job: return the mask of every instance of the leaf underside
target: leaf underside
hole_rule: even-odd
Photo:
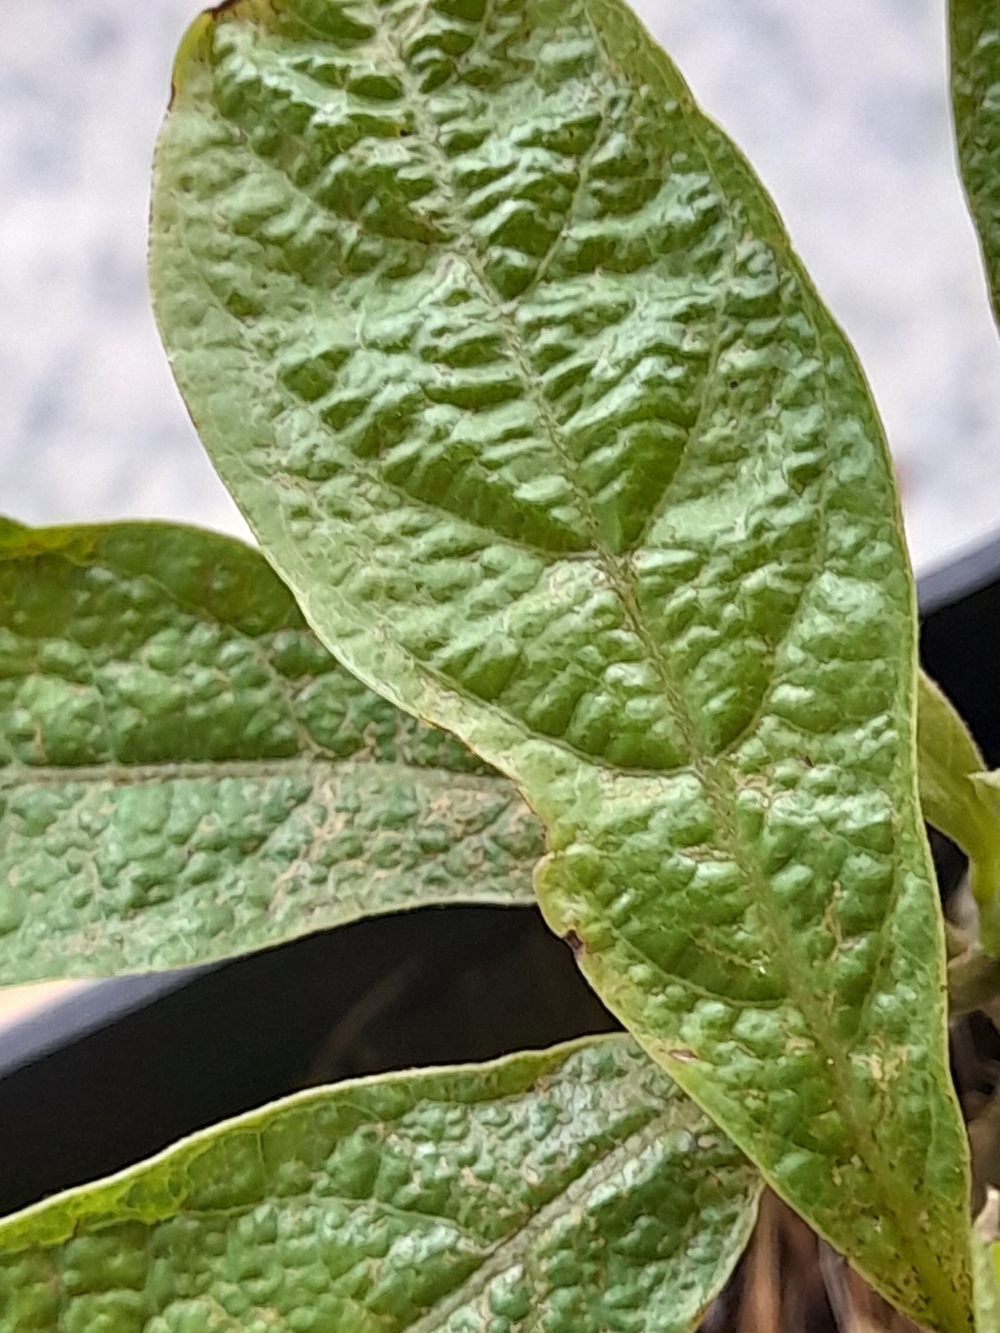
[[[982,840],[980,825],[983,815],[976,807],[974,789],[969,779],[986,768],[983,756],[955,708],[937,685],[922,672],[918,684],[918,723],[917,727],[919,782],[922,809],[927,822],[951,838],[967,852],[976,852]]]
[[[253,1333],[486,1331],[496,1333],[542,1328],[558,1333],[676,1333],[693,1328],[739,1258],[754,1221],[760,1179],[745,1158],[629,1039],[616,1037],[508,1058],[490,1065],[381,1077],[303,1094],[212,1129],[109,1181],[59,1196],[0,1224],[0,1332],[109,1329],[167,1333],[238,1329]]]
[[[978,230],[995,317],[1000,318],[1000,14],[993,0],[950,0],[951,91],[958,146],[959,163],[973,220]]]
[[[697,110],[679,74],[617,0],[243,1],[195,22],[177,58],[173,105],[158,147],[150,255],[156,310],[179,384],[215,463],[315,628],[359,676],[406,708],[451,730],[515,781],[547,825],[551,850],[535,881],[549,924],[574,941],[584,971],[608,1006],[753,1159],[780,1192],[898,1304],[931,1328],[967,1329],[970,1309],[965,1141],[945,1062],[943,929],[917,802],[913,756],[916,611],[882,429],[850,348],[797,265],[772,204],[730,141]]]
[[[976,1333],[1000,1333],[1000,1245],[974,1235],[972,1249],[975,1295]]]
[[[508,781],[484,767],[452,737],[416,721],[364,687],[328,654],[304,623],[289,593],[259,553],[229,538],[165,524],[139,523],[0,534],[0,983],[170,967],[231,955],[377,913],[445,902],[531,903],[531,871],[542,850],[541,828]]]
[[[979,937],[985,952],[1000,957],[1000,805],[991,790],[991,775],[984,772],[984,759],[960,716],[936,684],[921,672],[918,688],[918,765],[921,806],[926,821],[955,842],[969,857],[969,884],[979,908]]]

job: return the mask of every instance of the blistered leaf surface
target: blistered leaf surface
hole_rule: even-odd
[[[691,1328],[724,1282],[750,1234],[759,1187],[755,1170],[696,1107],[626,1038],[614,1038],[474,1067],[368,1080],[303,1095],[213,1129],[106,1183],[58,1197],[0,1225],[0,1330],[4,1333],[64,1333],[76,1329],[161,1333],[239,1329],[286,1333],[320,1330],[505,1333],[541,1328],[556,1333],[677,1333]]]
[[[516,780],[548,825],[552,850],[536,881],[544,910],[606,1002],[762,1167],[769,1180],[905,1309],[936,1329],[969,1327],[965,1143],[946,1064],[941,921],[917,801],[912,748],[916,639],[912,591],[882,430],[850,349],[801,272],[770,201],[728,139],[699,113],[677,71],[615,0],[282,1],[236,4],[195,24],[176,62],[174,104],[158,150],[151,261],[157,313],[181,388],[217,465],[314,625],[358,673],[406,707],[449,728]]]
[[[995,315],[1000,309],[1000,14],[994,0],[950,0],[950,18],[952,98],[961,170],[974,222],[979,232]]]
[[[326,652],[305,625],[292,598],[259,553],[227,538],[159,523],[0,534],[0,982],[168,967],[248,950],[374,913],[445,901],[532,902],[531,869],[542,848],[540,827],[508,782],[479,764],[454,738],[415,721],[365,688]]]

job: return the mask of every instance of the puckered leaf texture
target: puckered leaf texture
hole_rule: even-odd
[[[790,1200],[897,1303],[934,1329],[966,1330],[970,1319],[966,1144],[946,1065],[942,924],[917,802],[914,756],[915,620],[912,589],[882,428],[850,348],[801,271],[772,204],[734,146],[696,107],[679,73],[618,0],[240,0],[196,21],[177,58],[173,104],[158,147],[151,257],[155,305],[177,378],[211,455],[312,624],[361,677],[413,712],[448,728],[517,782],[548,828],[551,850],[535,881],[548,921],[570,940],[600,996]]]
[[[995,316],[1000,317],[1000,12],[993,0],[950,0],[951,87],[960,165],[972,215],[979,233]]]
[[[35,531],[12,526],[0,531],[0,983],[167,967],[226,956],[373,914],[450,901],[532,903],[531,870],[542,849],[541,829],[510,783],[482,765],[452,737],[416,721],[364,687],[329,655],[305,624],[290,594],[259,553],[232,539],[167,524],[133,523]]]
[[[630,1040],[617,1036],[475,1066],[374,1078],[303,1094],[212,1129],[113,1179],[54,1198],[0,1224],[0,1333],[67,1333],[88,1329],[182,1333],[245,1329],[247,1333],[431,1333],[512,1333],[543,1328],[555,1333],[680,1333],[691,1328],[725,1281],[746,1243],[755,1217],[760,1178],[745,1158]]]

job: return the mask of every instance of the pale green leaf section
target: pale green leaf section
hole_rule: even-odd
[[[914,722],[916,669],[913,593],[882,430],[852,352],[800,269],[771,202],[730,141],[698,111],[678,72],[618,0],[243,0],[195,23],[176,63],[173,107],[159,145],[152,225],[152,275],[157,313],[180,386],[216,464],[313,625],[361,677],[413,712],[451,729],[516,782],[547,824],[552,851],[535,881],[549,922],[569,939],[601,997],[795,1205],[897,1303],[931,1328],[956,1332],[971,1327],[966,1144],[946,1065],[942,923],[916,795]]]
[[[985,1204],[974,1225],[972,1250],[975,1296],[976,1333],[1000,1333],[1000,1247],[997,1243],[1000,1218],[1000,1195],[993,1187],[987,1187]]]
[[[979,908],[981,944],[992,957],[1000,953],[1000,795],[991,776],[982,772],[985,762],[963,721],[937,685],[921,672],[918,693],[918,768],[921,805],[926,821],[953,840],[969,857],[969,883]]]
[[[1000,770],[972,774],[970,779],[984,814],[981,820],[983,841],[993,859],[987,861],[985,851],[978,854],[978,861],[970,860],[970,882],[979,902],[983,945],[994,956],[1000,956]]]
[[[998,1278],[998,1253],[1000,1246],[988,1243],[977,1237],[973,1237],[973,1267],[976,1299],[975,1306],[977,1333],[1000,1333],[1000,1286]]]
[[[212,1129],[109,1181],[57,1197],[0,1224],[0,1330],[4,1333],[202,1333],[243,1330],[247,1333],[520,1333],[678,1333],[692,1328],[723,1284],[751,1234],[760,1180],[746,1159],[631,1041],[618,1036],[509,1058],[490,1064],[376,1078],[309,1092]]]
[[[480,765],[454,738],[416,721],[371,692],[335,662],[305,625],[292,598],[260,554],[229,538],[165,524],[138,523],[104,527],[0,531],[0,982],[172,967],[242,952],[372,914],[453,901],[505,904],[532,902],[531,870],[542,850],[541,829],[508,781]]]
[[[960,165],[972,216],[979,234],[995,316],[1000,317],[1000,10],[994,0],[950,0],[951,87]]]
[[[937,684],[921,671],[918,681],[917,737],[919,786],[921,805],[928,823],[945,833],[964,848],[977,842],[981,812],[976,805],[969,777],[985,769],[985,762],[979,749],[960,716]]]

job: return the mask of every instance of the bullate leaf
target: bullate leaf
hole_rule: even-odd
[[[993,0],[950,0],[951,88],[960,166],[973,220],[978,229],[995,316],[1000,317],[1000,14]]]
[[[284,1333],[331,1330],[354,1333],[510,1333],[539,1328],[587,1333],[680,1333],[691,1328],[723,1284],[750,1236],[760,1183],[748,1161],[631,1041],[617,1036],[484,1065],[375,1078],[302,1094],[207,1131],[106,1182],[56,1197],[0,1224],[0,1332],[64,1333],[100,1328],[165,1333],[242,1329]]]
[[[946,1061],[942,921],[918,804],[914,756],[916,665],[913,594],[883,430],[851,350],[795,260],[774,207],[733,144],[697,109],[679,73],[618,0],[268,0],[239,0],[195,21],[177,57],[172,107],[157,150],[150,263],[157,315],[179,384],[215,463],[315,628],[357,674],[407,709],[450,729],[515,781],[547,825],[551,851],[535,879],[543,909],[607,1005],[752,1158],[775,1187],[895,1302],[930,1327],[955,1333],[971,1325],[966,1144]]]
[[[475,760],[454,738],[416,721],[365,688],[330,656],[305,625],[290,594],[259,553],[229,538],[164,524],[34,530],[10,528],[0,533],[0,982],[175,966],[229,955],[372,914],[452,900],[503,904],[532,902],[531,870],[542,849],[541,829],[510,783]]]
[[[986,952],[996,957],[1000,952],[1000,791],[994,795],[982,756],[961,718],[938,686],[921,672],[918,690],[917,730],[919,791],[925,820],[954,841],[969,857],[969,883],[979,908],[981,942]]]

